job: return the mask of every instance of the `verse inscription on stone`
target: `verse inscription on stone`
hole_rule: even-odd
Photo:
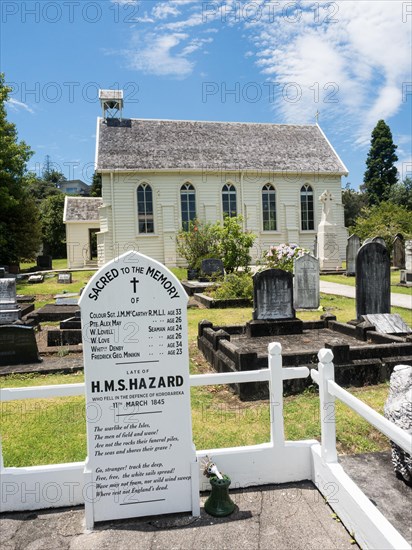
[[[94,420],[88,412],[87,438],[88,442],[88,465],[95,487],[93,510],[94,521],[187,511],[191,510],[191,468],[196,459],[192,442],[189,369],[187,333],[187,295],[175,276],[161,264],[139,253],[129,252],[100,269],[86,287],[79,301],[82,316],[87,407],[97,412]]]

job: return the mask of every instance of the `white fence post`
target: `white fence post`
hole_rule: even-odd
[[[320,406],[321,424],[321,455],[323,460],[327,463],[337,462],[336,439],[335,404],[335,397],[330,394],[328,388],[328,380],[334,380],[333,352],[329,349],[324,348],[319,351],[318,356],[319,361],[318,365],[319,379]]]
[[[283,406],[283,383],[282,360],[282,349],[281,344],[275,342],[268,345],[268,364],[270,376],[269,379],[270,416],[271,443],[272,442],[274,446],[284,446],[284,429]]]

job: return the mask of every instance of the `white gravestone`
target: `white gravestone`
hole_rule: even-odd
[[[187,322],[187,295],[177,278],[160,263],[137,252],[129,252],[106,264],[96,273],[85,288],[79,301],[82,323],[86,394],[88,455],[85,471],[85,486],[93,497],[86,499],[86,523],[89,528],[97,521],[188,511],[199,515],[199,482],[195,451],[192,439]]]
[[[319,260],[309,254],[305,254],[294,261],[294,305],[295,309],[315,309],[319,308],[320,298],[320,288],[319,265]]]
[[[336,227],[333,222],[332,205],[333,197],[329,190],[325,190],[319,198],[323,205],[321,221],[318,227],[318,256],[321,270],[335,270],[341,267],[339,248],[338,244]]]
[[[16,300],[16,280],[13,278],[4,278],[0,280],[0,325],[12,324],[20,318],[20,309]]]

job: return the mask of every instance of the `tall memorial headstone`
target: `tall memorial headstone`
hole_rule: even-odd
[[[322,212],[321,221],[318,227],[318,256],[320,263],[320,268],[322,271],[335,270],[341,267],[339,248],[338,244],[336,227],[333,221],[332,205],[333,197],[329,190],[325,190],[322,194],[319,199],[322,203]]]
[[[20,318],[20,309],[17,303],[16,294],[16,280],[13,278],[6,278],[4,279],[0,279],[0,325],[6,325],[11,324]]]
[[[304,255],[294,261],[294,307],[304,309],[316,309],[319,307],[320,299],[319,260],[309,254],[304,254]]]
[[[267,320],[290,319],[295,317],[295,311],[293,307],[293,277],[291,273],[280,269],[265,269],[264,271],[256,273],[253,277],[254,287],[254,304],[253,319],[258,320]]]
[[[400,269],[405,269],[405,245],[404,240],[401,235],[396,235],[393,241],[393,259],[392,261],[393,267]]]
[[[380,243],[376,242],[370,242],[363,245],[359,250],[356,261],[356,308],[357,318],[360,319],[363,315],[385,313],[390,313],[390,260],[387,248]]]
[[[372,239],[372,242],[377,242],[381,244],[386,247],[386,243],[384,239],[382,237],[378,236],[377,236]]]
[[[355,275],[356,271],[356,257],[358,252],[360,248],[360,238],[356,234],[352,234],[347,240],[346,255],[346,275]]]
[[[195,451],[192,441],[187,325],[187,295],[177,278],[160,263],[139,253],[131,251],[108,263],[95,274],[84,290],[79,301],[82,322],[87,414],[87,434],[88,456],[85,469],[85,482],[93,493],[92,498],[86,499],[86,523],[89,528],[97,521],[189,511],[195,515],[199,514],[199,482]]]
[[[406,240],[405,243],[405,269],[400,272],[401,276],[400,278],[400,282],[409,286],[412,286],[412,240]]]
[[[296,318],[295,313],[293,295],[293,274],[280,269],[265,269],[264,271],[256,273],[253,277],[254,293],[254,301],[253,320],[246,324],[246,334],[248,337],[265,336],[270,336],[282,334],[301,334],[303,325],[302,321]]]

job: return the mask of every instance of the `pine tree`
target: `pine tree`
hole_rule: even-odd
[[[367,168],[364,175],[364,182],[361,188],[367,195],[369,205],[372,206],[388,199],[392,186],[396,184],[398,179],[398,173],[395,164],[398,158],[395,152],[397,147],[393,142],[391,130],[384,120],[379,120],[372,133],[370,150],[367,157],[366,164]]]

